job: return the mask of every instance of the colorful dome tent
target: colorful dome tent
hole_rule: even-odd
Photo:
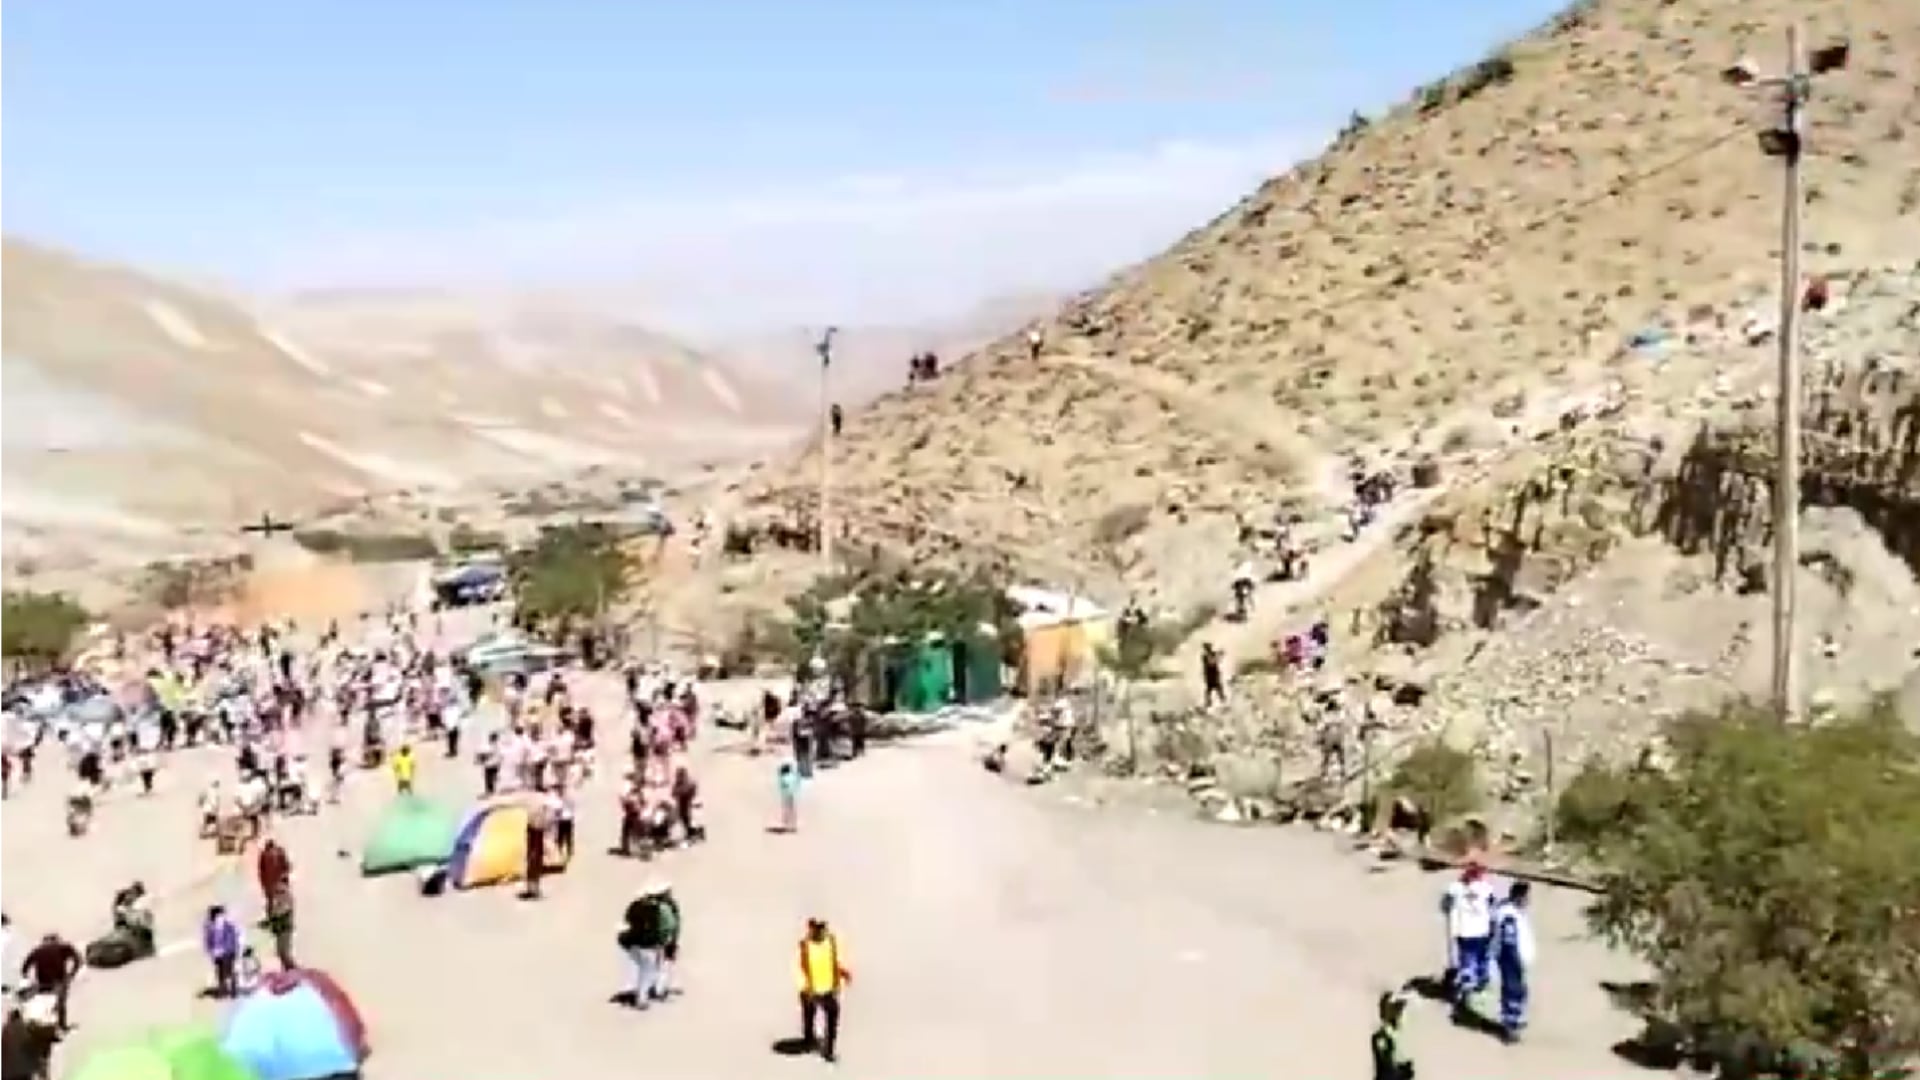
[[[532,795],[505,795],[483,801],[475,806],[459,826],[447,864],[447,882],[455,888],[465,889],[515,881],[523,879],[527,860],[528,825],[535,808]],[[549,873],[564,869],[567,857],[552,844],[549,831],[542,864]]]
[[[361,871],[367,877],[447,864],[452,855],[461,824],[461,817],[457,811],[427,799],[412,795],[401,795],[393,800],[378,820],[362,852]]]
[[[183,1027],[157,1031],[137,1041],[112,1046],[92,1054],[70,1075],[70,1080],[262,1080],[251,1068],[225,1050],[211,1033],[197,1028]]]
[[[356,1076],[370,1053],[366,1030],[358,1010],[333,978],[317,970],[299,969],[269,975],[258,989],[241,1000],[230,1014],[221,1047],[263,1080],[325,1080]]]

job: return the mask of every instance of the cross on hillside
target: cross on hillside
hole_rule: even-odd
[[[274,519],[269,512],[263,512],[259,522],[245,525],[240,528],[241,532],[256,535],[263,539],[271,539],[278,534],[291,532],[295,527],[293,523]]]

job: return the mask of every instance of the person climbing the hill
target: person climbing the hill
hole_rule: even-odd
[[[1236,566],[1230,584],[1236,621],[1246,621],[1251,614],[1257,582],[1257,575],[1251,560],[1242,559]]]
[[[1221,653],[1212,643],[1203,643],[1200,660],[1203,682],[1203,707],[1210,707],[1217,702],[1224,703],[1226,699],[1225,681]]]
[[[835,1062],[842,1014],[841,992],[852,980],[839,941],[824,919],[810,918],[798,948],[797,981],[801,1008],[802,1041],[809,1050],[817,1050],[827,1062]]]

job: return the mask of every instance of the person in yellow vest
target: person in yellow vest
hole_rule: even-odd
[[[398,794],[404,795],[413,793],[416,762],[413,750],[410,743],[403,743],[398,749],[391,759],[391,767]]]
[[[836,1048],[841,1016],[840,992],[851,980],[837,936],[830,930],[825,920],[814,918],[808,921],[805,934],[799,943],[796,979],[800,998],[802,1022],[802,1037],[808,1049],[815,1049],[829,1062],[836,1061]],[[817,1021],[824,1025],[824,1030],[817,1031]]]

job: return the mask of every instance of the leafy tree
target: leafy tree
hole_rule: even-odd
[[[562,634],[578,622],[601,620],[607,610],[630,593],[635,583],[635,566],[617,531],[600,524],[572,524],[544,528],[532,544],[508,556],[508,576],[518,617],[530,624],[557,628]]]
[[[1602,896],[1589,913],[1594,929],[1647,960],[1655,974],[1648,1016],[1695,1054],[1761,1071],[1865,1080],[1906,1061],[1920,1046],[1920,739],[1902,726],[1890,698],[1855,713],[1808,726],[1779,724],[1767,709],[1745,704],[1676,720],[1667,731],[1670,764],[1623,770],[1607,781],[1614,827],[1584,838],[1604,866]]]
[[[4,594],[4,610],[0,614],[0,650],[6,658],[33,667],[42,667],[58,661],[70,651],[79,632],[91,622],[91,615],[67,594],[24,590],[7,590]]]

